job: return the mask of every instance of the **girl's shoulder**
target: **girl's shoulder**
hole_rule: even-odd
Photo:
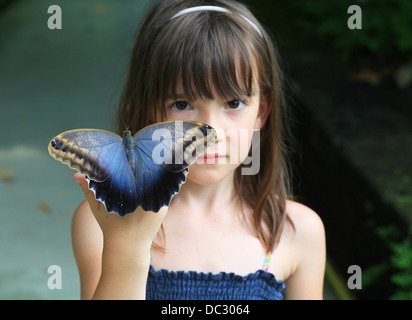
[[[324,227],[322,221],[316,212],[303,204],[293,201],[287,201],[286,211],[293,223],[293,227],[289,222],[285,226],[278,249],[277,255],[274,259],[281,261],[282,265],[287,265],[283,269],[279,266],[281,263],[274,263],[273,270],[274,274],[279,274],[281,278],[286,281],[285,299],[322,299],[323,282],[326,257],[326,248]]]
[[[287,251],[293,253],[292,267],[286,284],[289,289],[286,293],[286,298],[295,299],[322,299],[323,280],[326,260],[326,251],[325,230],[322,220],[316,212],[303,204],[293,201],[287,201],[287,212],[294,225],[294,230],[290,226],[286,228],[290,245]]]
[[[322,221],[318,214],[310,208],[302,204],[295,201],[288,200],[287,203],[286,210],[289,217],[293,224],[288,223],[285,226],[281,239],[288,249],[289,252],[294,252],[294,263],[295,267],[315,257],[317,257],[320,261],[324,260],[326,253],[325,229]]]
[[[297,234],[303,237],[310,236],[314,234],[320,233],[324,233],[324,228],[322,220],[316,212],[307,206],[292,200],[287,200],[286,211],[288,215],[292,221],[295,227]]]

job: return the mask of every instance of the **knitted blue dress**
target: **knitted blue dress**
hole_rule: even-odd
[[[157,270],[150,266],[147,282],[146,295],[146,299],[151,300],[283,300],[283,297],[285,285],[283,281],[277,280],[273,274],[262,269],[244,276],[222,272],[218,274],[206,273],[191,271],[187,272],[181,271],[174,272],[163,269]]]

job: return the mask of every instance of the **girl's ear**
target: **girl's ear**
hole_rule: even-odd
[[[255,129],[261,129],[265,123],[269,115],[270,111],[270,107],[271,101],[269,93],[267,93],[261,97],[260,102],[258,115],[256,120]]]

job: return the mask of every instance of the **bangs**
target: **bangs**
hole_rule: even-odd
[[[168,34],[173,40],[168,39],[168,43],[173,43],[174,45],[163,51],[165,64],[159,69],[158,80],[163,92],[159,92],[163,99],[176,97],[180,94],[184,94],[189,100],[201,99],[205,100],[219,98],[229,100],[253,95],[255,62],[244,31],[233,21],[223,15],[217,14],[211,15],[203,14],[196,17],[185,17],[174,24],[174,28]],[[177,92],[179,87],[183,88],[183,92]]]

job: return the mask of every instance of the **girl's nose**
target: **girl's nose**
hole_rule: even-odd
[[[217,136],[216,143],[225,140],[225,123],[225,117],[222,111],[221,102],[216,100],[209,100],[199,103],[197,113],[196,120],[204,123],[214,128],[216,132]]]
[[[213,101],[212,102],[208,101],[210,102],[204,104],[199,110],[197,116],[197,121],[203,122],[203,123],[207,124],[215,129],[217,129],[220,127],[219,112],[218,108],[215,107]]]

